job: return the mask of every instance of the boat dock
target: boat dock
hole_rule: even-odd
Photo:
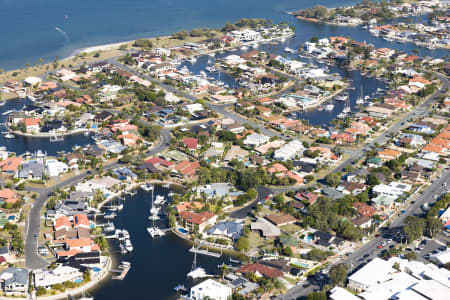
[[[118,269],[111,269],[110,272],[115,273],[119,273],[119,275],[116,275],[112,276],[112,279],[117,280],[123,280],[127,274],[131,267],[131,264],[124,262],[123,262],[119,265]]]
[[[218,253],[209,251],[207,250],[196,248],[193,246],[194,247],[190,248],[189,252],[194,253],[196,253],[210,256],[219,258],[220,257],[222,256],[222,253]]]

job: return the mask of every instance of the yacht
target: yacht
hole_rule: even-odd
[[[351,109],[349,105],[345,105],[343,111],[342,112],[346,114],[351,112]]]
[[[64,140],[64,136],[60,135],[58,135],[55,133],[54,135],[50,137],[50,142],[55,142],[62,141]]]
[[[245,45],[243,45],[240,49],[244,51],[248,50],[248,47]]]
[[[123,206],[124,207],[122,203],[121,203],[117,206],[116,210],[117,208],[117,212],[118,210],[119,212],[123,210]]]
[[[85,131],[84,134],[84,136],[89,136],[90,135],[89,131]]]
[[[215,52],[211,52],[208,54],[210,57],[214,57],[216,55]]]
[[[295,50],[292,49],[288,47],[287,46],[284,50],[285,52],[290,53],[295,53]]]
[[[115,231],[115,227],[113,223],[108,222],[108,223],[104,225],[104,231],[106,232],[110,232]]]
[[[155,200],[154,203],[156,205],[161,205],[165,203],[165,197],[161,195],[157,195]]]
[[[0,106],[4,106],[6,102],[5,100],[0,100]]]
[[[106,214],[105,212],[104,219],[111,220],[109,219],[114,219],[116,216],[116,214],[112,212],[107,212]]]
[[[4,138],[11,139],[15,137],[13,133],[10,133],[8,132],[4,134]]]
[[[130,239],[126,239],[125,242],[125,248],[128,252],[132,252],[133,250],[134,249],[132,244],[131,243]]]
[[[337,96],[335,99],[335,100],[340,102],[344,102],[348,100],[348,96],[344,94],[344,95]]]
[[[334,105],[333,104],[329,104],[325,106],[325,110],[327,111],[330,111],[334,109]]]
[[[187,60],[189,63],[194,64],[197,60],[198,59],[194,57],[191,57],[187,58]]]
[[[147,184],[149,183],[142,185],[140,186],[142,190],[146,191],[147,192],[148,192],[154,189],[154,186],[151,184]]]
[[[356,100],[356,104],[360,105],[364,103],[364,99],[363,98],[359,98],[357,99]]]
[[[128,231],[125,229],[123,229],[122,232],[123,236],[124,234],[125,239],[130,239],[130,235]]]
[[[205,71],[211,73],[217,72],[217,69],[213,66],[209,66],[205,68]]]

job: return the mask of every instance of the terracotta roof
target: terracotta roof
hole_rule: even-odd
[[[428,152],[432,152],[441,154],[443,150],[443,148],[441,146],[437,145],[428,144],[426,145],[422,148],[423,151]]]
[[[199,225],[207,221],[213,217],[215,216],[215,214],[208,212],[204,211],[204,212],[197,213],[188,211],[181,211],[179,214],[181,218],[190,223],[193,223]]]
[[[376,212],[376,210],[372,207],[363,203],[359,202],[354,202],[352,205],[354,208],[358,210],[359,214],[360,214],[363,216],[372,217]]]
[[[271,215],[267,215],[265,218],[274,224],[278,226],[279,226],[290,223],[295,222],[296,220],[294,217],[288,214],[269,214]]]
[[[22,158],[20,157],[10,157],[12,158],[8,158],[2,161],[0,161],[0,169],[1,167],[2,171],[9,172],[13,171],[13,172],[17,171],[17,170],[19,166],[22,161]]]
[[[198,139],[194,138],[186,138],[182,140],[186,148],[193,150],[197,149],[198,145]]]
[[[236,271],[238,273],[253,273],[257,272],[267,277],[272,278],[282,277],[283,273],[279,270],[271,267],[260,264],[248,264],[243,266]]]
[[[62,227],[66,227],[71,228],[72,226],[72,225],[70,221],[69,217],[65,216],[63,216],[55,220],[54,225],[54,229],[57,230]]]
[[[93,240],[92,240],[89,238],[86,238],[82,239],[72,239],[64,241],[69,248],[75,247],[73,248],[84,247],[93,246],[94,244]]]

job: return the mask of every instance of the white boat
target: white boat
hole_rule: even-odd
[[[215,52],[211,52],[208,54],[210,57],[214,57],[216,55]]]
[[[327,111],[330,111],[334,109],[334,105],[333,104],[330,104],[326,105],[324,109]]]
[[[187,276],[188,277],[193,279],[197,279],[201,278],[210,277],[202,267],[198,267],[188,273]]]
[[[116,214],[114,213],[109,213],[104,215],[104,219],[111,220],[109,219],[114,219],[116,216]]]
[[[170,183],[167,183],[162,186],[165,188],[170,188]]]
[[[113,223],[107,222],[109,223],[105,224],[104,229],[105,232],[110,232],[115,231],[115,227]]]
[[[337,117],[340,118],[345,118],[346,116],[346,114],[342,112],[338,114]]]
[[[337,96],[334,100],[341,102],[344,102],[348,100],[348,98],[345,94],[343,95]]]
[[[126,250],[124,245],[121,243],[120,246],[120,251],[122,254],[126,254],[127,252],[127,250]]]
[[[154,202],[155,205],[161,205],[165,203],[165,197],[161,195],[157,195]]]
[[[6,102],[5,100],[0,100],[0,106],[4,106]]]
[[[4,134],[4,138],[11,139],[15,137],[13,133],[6,132],[8,133]]]
[[[284,50],[285,52],[290,53],[295,53],[295,50],[292,49],[288,47],[287,46]]]
[[[58,135],[55,133],[54,135],[50,137],[50,142],[55,142],[62,141],[64,140],[64,136],[60,135]]]
[[[123,205],[121,202],[117,207],[117,211],[122,211],[124,206]]]
[[[197,58],[195,57],[190,57],[186,59],[188,60],[187,61],[191,63],[192,64],[194,64],[197,60]]]
[[[359,105],[364,103],[364,99],[363,98],[360,98],[356,99],[356,104],[360,104]]]
[[[206,71],[210,73],[218,72],[217,71],[217,69],[213,66],[209,66],[205,68],[205,72]]]
[[[142,185],[140,186],[142,190],[146,191],[148,192],[153,190],[154,188],[155,187],[151,184],[147,184],[149,183]]]
[[[352,112],[351,111],[351,109],[349,105],[345,105],[343,111],[341,111],[345,114]]]
[[[90,135],[89,131],[85,131],[84,134],[84,136],[89,136]]]
[[[248,50],[248,47],[245,45],[243,45],[240,49],[244,51]]]
[[[126,239],[125,242],[125,248],[128,252],[132,252],[133,250],[134,249],[132,244],[131,243],[130,239]]]

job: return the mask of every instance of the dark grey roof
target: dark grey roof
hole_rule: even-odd
[[[25,286],[29,285],[28,284],[29,275],[28,277],[29,271],[26,269],[11,267],[10,267],[0,273],[0,277],[7,277],[7,279],[3,279],[4,285],[9,285],[13,283],[17,283]],[[12,275],[10,276],[2,276],[6,273]]]

